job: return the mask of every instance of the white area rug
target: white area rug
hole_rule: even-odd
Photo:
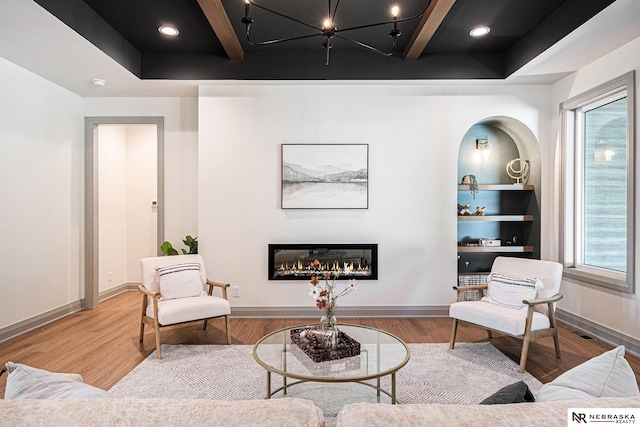
[[[251,345],[166,345],[162,347],[163,359],[159,361],[153,353],[112,388],[110,392],[119,397],[238,400],[261,399],[266,395],[266,371],[254,360]],[[525,381],[535,396],[542,384],[528,373],[518,374],[518,365],[489,343],[457,343],[454,350],[448,350],[448,344],[409,344],[411,355],[409,362],[397,374],[397,398],[402,403],[476,404],[502,387],[521,380]],[[344,404],[360,401],[376,401],[375,389],[358,384],[305,383],[292,386],[286,396],[312,399],[324,411],[329,426],[338,411]],[[282,385],[281,377],[274,374],[272,380],[274,389]],[[388,379],[382,381],[383,388],[390,390]],[[380,400],[387,403],[390,399],[385,396]]]

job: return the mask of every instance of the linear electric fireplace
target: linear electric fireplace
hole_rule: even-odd
[[[362,280],[378,280],[378,249],[377,244],[268,244],[268,280],[303,280],[319,273],[341,272],[337,280],[357,279]],[[311,269],[310,265],[316,260],[320,261],[319,269]]]

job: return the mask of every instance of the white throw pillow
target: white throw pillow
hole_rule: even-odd
[[[566,400],[585,398],[610,397],[631,397],[640,395],[634,372],[624,357],[625,351],[624,346],[620,346],[587,361],[565,372],[549,383],[543,385],[535,399],[536,402]]]
[[[523,300],[528,300],[535,299],[538,289],[543,286],[542,282],[536,278],[520,278],[499,273],[491,273],[488,278],[488,292],[487,296],[482,298],[483,301],[501,305],[515,309],[520,309],[524,307]]]
[[[77,380],[80,376],[71,377],[67,374],[55,373],[25,365],[7,362],[6,366],[8,374],[5,391],[5,399],[59,399],[72,398],[76,399],[93,398],[113,398],[113,395],[108,392],[84,383]]]
[[[155,267],[158,275],[160,291],[163,300],[171,299],[175,299],[200,296],[206,294],[203,290],[203,286],[200,273],[200,263],[182,263],[172,265]]]

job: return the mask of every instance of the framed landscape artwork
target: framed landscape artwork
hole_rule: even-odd
[[[282,209],[368,209],[368,144],[282,144]]]

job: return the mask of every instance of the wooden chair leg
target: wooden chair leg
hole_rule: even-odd
[[[492,333],[492,331],[488,329],[487,330],[487,335],[489,339],[492,339],[493,338]]]
[[[145,325],[144,322],[144,318],[146,313],[147,299],[146,295],[143,295],[142,302],[140,326],[140,342],[142,342],[144,337],[144,329]]]
[[[457,331],[458,323],[458,319],[453,319],[452,335],[451,336],[449,349],[453,349],[454,348]]]
[[[548,312],[550,327],[552,330],[552,336],[554,341],[554,345],[557,359],[561,357],[560,350],[558,332],[557,325],[555,320],[555,316],[553,304],[549,302],[548,307]]]
[[[533,313],[534,311],[533,305],[529,305],[527,313],[526,321],[523,336],[523,342],[520,360],[520,367],[519,372],[524,374],[525,370],[527,361],[529,347],[531,340],[531,333]]]
[[[524,373],[525,371],[527,361],[529,345],[530,343],[530,337],[527,333],[527,335],[525,335],[523,339],[523,343],[520,360],[520,364],[519,373]]]
[[[226,335],[227,339],[227,343],[228,345],[231,344],[231,338],[230,323],[230,319],[229,315],[226,315],[225,318]]]
[[[203,326],[203,330],[206,330],[207,326],[207,320],[209,319],[205,319],[204,322]]]

